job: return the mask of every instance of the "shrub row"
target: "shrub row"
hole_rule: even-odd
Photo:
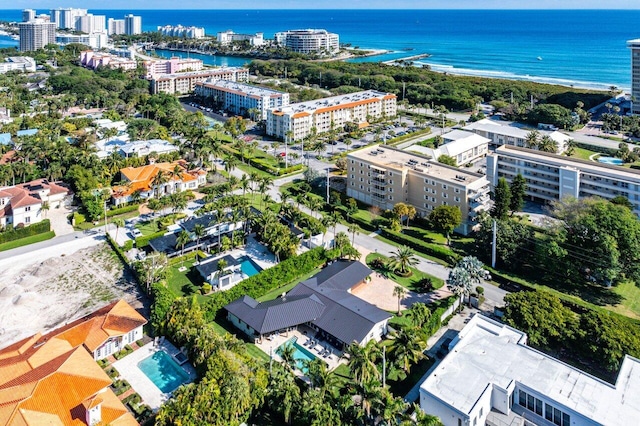
[[[418,252],[432,256],[445,261],[450,264],[454,264],[462,257],[452,251],[440,245],[428,243],[416,238],[386,229],[381,229],[380,232],[381,236],[397,243],[405,245],[412,248]]]
[[[109,233],[106,233],[106,238],[109,244],[116,253],[117,255],[120,259],[123,264],[128,266],[129,265],[129,261],[126,256],[122,248],[114,241]]]
[[[379,229],[370,222],[358,217],[353,216],[349,214],[347,208],[344,206],[339,206],[337,207],[332,207],[336,210],[339,211],[342,215],[348,222],[356,224],[363,229],[371,232],[375,232]]]
[[[300,164],[295,165],[285,168],[274,167],[271,163],[261,159],[257,158],[249,158],[245,157],[244,160],[249,162],[248,163],[252,166],[258,169],[266,172],[276,176],[280,176],[292,173],[299,170],[303,170],[303,166]],[[224,150],[225,150],[239,159],[242,160],[242,157],[238,151],[228,146],[224,146]]]
[[[243,281],[229,290],[212,294],[204,306],[205,314],[208,320],[214,320],[220,309],[229,303],[245,295],[255,298],[259,297],[274,289],[287,284],[299,277],[312,271],[316,268],[324,263],[327,259],[325,251],[322,247],[317,247],[298,256],[290,258],[266,270]]]
[[[413,138],[423,134],[429,134],[431,133],[431,129],[432,128],[428,127],[424,129],[423,129],[400,136],[395,137],[385,143],[388,145],[394,146],[402,142],[411,138]]]
[[[26,227],[20,228],[14,228],[9,226],[5,231],[0,233],[0,244],[21,239],[27,237],[45,233],[50,232],[51,228],[49,219],[44,219],[44,220],[35,224]]]
[[[139,204],[133,204],[124,207],[112,209],[107,211],[107,217],[111,217],[126,213],[132,212],[133,211],[137,211],[139,207]]]
[[[138,248],[142,248],[148,246],[150,240],[163,236],[166,232],[167,231],[162,230],[155,233],[144,236],[139,237],[135,239],[136,247]]]

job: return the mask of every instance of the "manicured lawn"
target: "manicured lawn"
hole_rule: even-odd
[[[576,147],[575,146],[573,155],[571,157],[587,160],[589,160],[591,155],[596,154],[597,152],[582,148]]]
[[[104,225],[104,219],[100,219],[95,226],[93,222],[87,221],[73,227],[76,230],[87,230],[99,227]],[[139,216],[139,212],[136,210],[111,217],[110,216],[107,220],[108,223],[112,223],[113,220],[117,218],[121,219],[126,220]]]
[[[405,397],[415,384],[419,382],[422,377],[429,369],[434,364],[435,360],[430,358],[426,358],[412,366],[409,373],[405,379],[400,381],[394,381],[388,380],[387,382],[392,393],[395,395]]]
[[[440,288],[444,285],[444,281],[438,278],[421,271],[415,268],[411,267],[412,275],[408,277],[402,277],[388,270],[378,271],[400,285],[412,291],[419,291],[417,285],[419,281],[425,278],[431,279],[434,289]],[[367,266],[372,261],[377,258],[381,259],[386,262],[390,259],[378,253],[370,253],[366,258]]]
[[[0,251],[5,251],[39,242],[45,241],[55,237],[55,231],[50,231],[45,233],[39,234],[0,244]]]
[[[416,251],[416,255],[425,259],[435,262],[444,266],[450,266],[447,262],[441,259],[419,252]],[[377,239],[395,247],[400,247],[403,245],[401,244],[396,242],[388,239],[381,236],[377,236],[376,239]]]
[[[287,292],[297,285],[299,283],[311,277],[319,272],[322,268],[317,268],[309,273],[284,286],[275,289],[256,299],[260,302],[263,302],[273,300],[280,296],[283,292]]]
[[[190,296],[195,294],[199,303],[206,301],[206,296],[203,296],[199,291],[202,280],[198,273],[192,265],[193,265],[194,260],[184,261],[184,265],[188,269],[182,272],[179,270],[182,264],[183,263],[178,263],[169,267],[167,271],[167,284],[169,289],[178,297]]]
[[[640,289],[631,281],[627,281],[617,285],[617,286],[612,290],[623,298],[623,300],[621,304],[613,306],[607,306],[607,308],[613,311],[629,317],[640,319]]]

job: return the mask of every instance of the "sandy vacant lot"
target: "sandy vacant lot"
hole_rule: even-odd
[[[87,238],[9,259],[0,262],[0,349],[10,343],[38,332],[45,332],[85,315],[117,298],[123,298],[138,308],[142,305],[137,302],[139,295],[135,282],[125,272],[123,267],[105,242],[92,242]]]

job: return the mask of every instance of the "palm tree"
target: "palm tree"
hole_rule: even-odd
[[[402,422],[400,426],[444,426],[440,419],[436,416],[425,413],[420,407],[419,404],[413,403],[413,411],[415,414],[415,419],[407,419]]]
[[[416,327],[404,327],[392,334],[393,343],[391,347],[391,352],[395,357],[397,363],[401,366],[405,373],[409,373],[411,366],[416,364],[425,357],[423,352],[427,345],[424,333]]]
[[[300,389],[296,382],[296,378],[291,371],[278,365],[274,365],[267,390],[267,397],[273,402],[272,406],[282,415],[286,424],[291,423],[291,416],[293,409],[298,403],[300,399]]]
[[[525,147],[532,149],[537,149],[539,144],[540,133],[536,130],[531,130],[533,131],[528,132],[525,138]]]
[[[288,343],[280,348],[280,354],[279,354],[282,359],[284,366],[291,370],[295,369],[296,365],[296,361],[294,355],[296,351],[295,347],[290,343]]]
[[[162,185],[166,184],[168,182],[168,178],[166,174],[166,173],[161,170],[160,169],[154,178],[153,177],[152,184],[152,188],[154,189],[155,197],[159,199],[160,190]]]
[[[190,235],[187,231],[183,230],[178,234],[176,241],[176,248],[180,247],[181,249],[181,258],[184,254],[184,246],[191,241],[191,239]]]
[[[556,153],[557,151],[557,144],[550,136],[546,135],[540,139],[539,148],[539,150],[545,152]]]
[[[381,377],[377,367],[376,362],[381,355],[380,349],[374,340],[370,340],[366,345],[362,346],[357,342],[352,343],[344,350],[344,355],[349,358],[348,365],[354,379],[361,385],[372,380],[377,380]]]
[[[390,258],[388,266],[391,270],[404,276],[410,276],[412,273],[410,267],[418,264],[419,260],[416,256],[414,250],[407,246],[400,246],[396,251]]]
[[[112,221],[112,222],[116,227],[116,234],[115,239],[117,243],[118,234],[119,230],[120,227],[124,227],[125,223],[124,219],[120,218],[114,218]]]
[[[181,166],[177,164],[173,167],[173,168],[168,174],[168,179],[172,181],[180,181],[183,177],[183,170]],[[178,184],[177,182],[171,186],[175,192],[175,190]]]
[[[480,284],[483,281],[485,273],[482,262],[474,256],[466,256],[460,260],[450,272],[448,277],[447,284],[456,294],[463,295],[467,295],[469,306],[471,306],[471,300],[470,295],[473,291],[476,285]]]
[[[41,209],[45,218],[46,218],[47,213],[50,208],[50,205],[48,201],[43,201],[41,205]]]
[[[226,172],[230,174],[231,174],[238,164],[238,162],[237,158],[231,155],[230,155],[225,158],[225,163],[224,167]]]
[[[401,310],[401,302],[406,296],[408,292],[406,288],[402,286],[398,285],[396,285],[393,290],[393,294],[398,300],[398,310],[397,315],[400,316],[402,315]]]
[[[352,247],[355,243],[355,235],[358,234],[359,234],[359,227],[355,224],[349,224],[348,228],[348,232],[352,234],[352,243],[351,241]]]
[[[205,227],[201,224],[195,224],[193,232],[196,238],[196,247],[199,247],[200,239],[204,236],[206,235],[206,231]]]

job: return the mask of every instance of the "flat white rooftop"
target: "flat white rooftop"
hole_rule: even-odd
[[[228,73],[248,72],[248,68],[236,67],[223,67],[219,68],[210,68],[198,71],[181,72],[169,74],[164,74],[156,77],[154,80],[159,80],[175,78],[182,77],[195,77],[205,75],[216,75]]]
[[[457,168],[430,161],[424,156],[400,150],[383,145],[374,145],[348,154],[347,158],[356,158],[378,166],[384,169],[389,169],[400,170],[411,169],[423,174],[435,177],[462,185],[466,185],[478,181],[486,182],[485,176],[462,169]]]
[[[527,135],[531,130],[525,130],[512,126],[500,124],[492,120],[487,119],[483,119],[476,122],[469,124],[462,129],[472,131],[477,129],[478,130],[494,133],[512,137],[525,139]]]
[[[640,360],[627,356],[624,360],[616,384],[612,385],[527,346],[526,334],[481,315],[476,315],[459,334],[459,340],[440,364],[421,385],[421,391],[429,393],[462,412],[468,414],[486,388],[493,384],[506,389],[513,380],[592,420],[604,425],[640,424]]]
[[[206,81],[202,82],[203,86],[211,88],[219,88],[228,91],[232,91],[242,95],[263,97],[268,96],[281,96],[287,93],[269,88],[255,86],[243,83],[220,79],[211,79]]]
[[[443,139],[447,142],[439,147],[438,148],[442,153],[454,157],[457,155],[484,144],[488,144],[491,140],[472,132],[461,130],[455,130],[443,135]]]
[[[306,112],[311,114],[320,109],[327,108],[370,100],[376,99],[381,100],[388,96],[396,97],[388,93],[372,90],[364,91],[330,97],[309,101],[291,104],[289,106],[274,110],[289,114]]]

